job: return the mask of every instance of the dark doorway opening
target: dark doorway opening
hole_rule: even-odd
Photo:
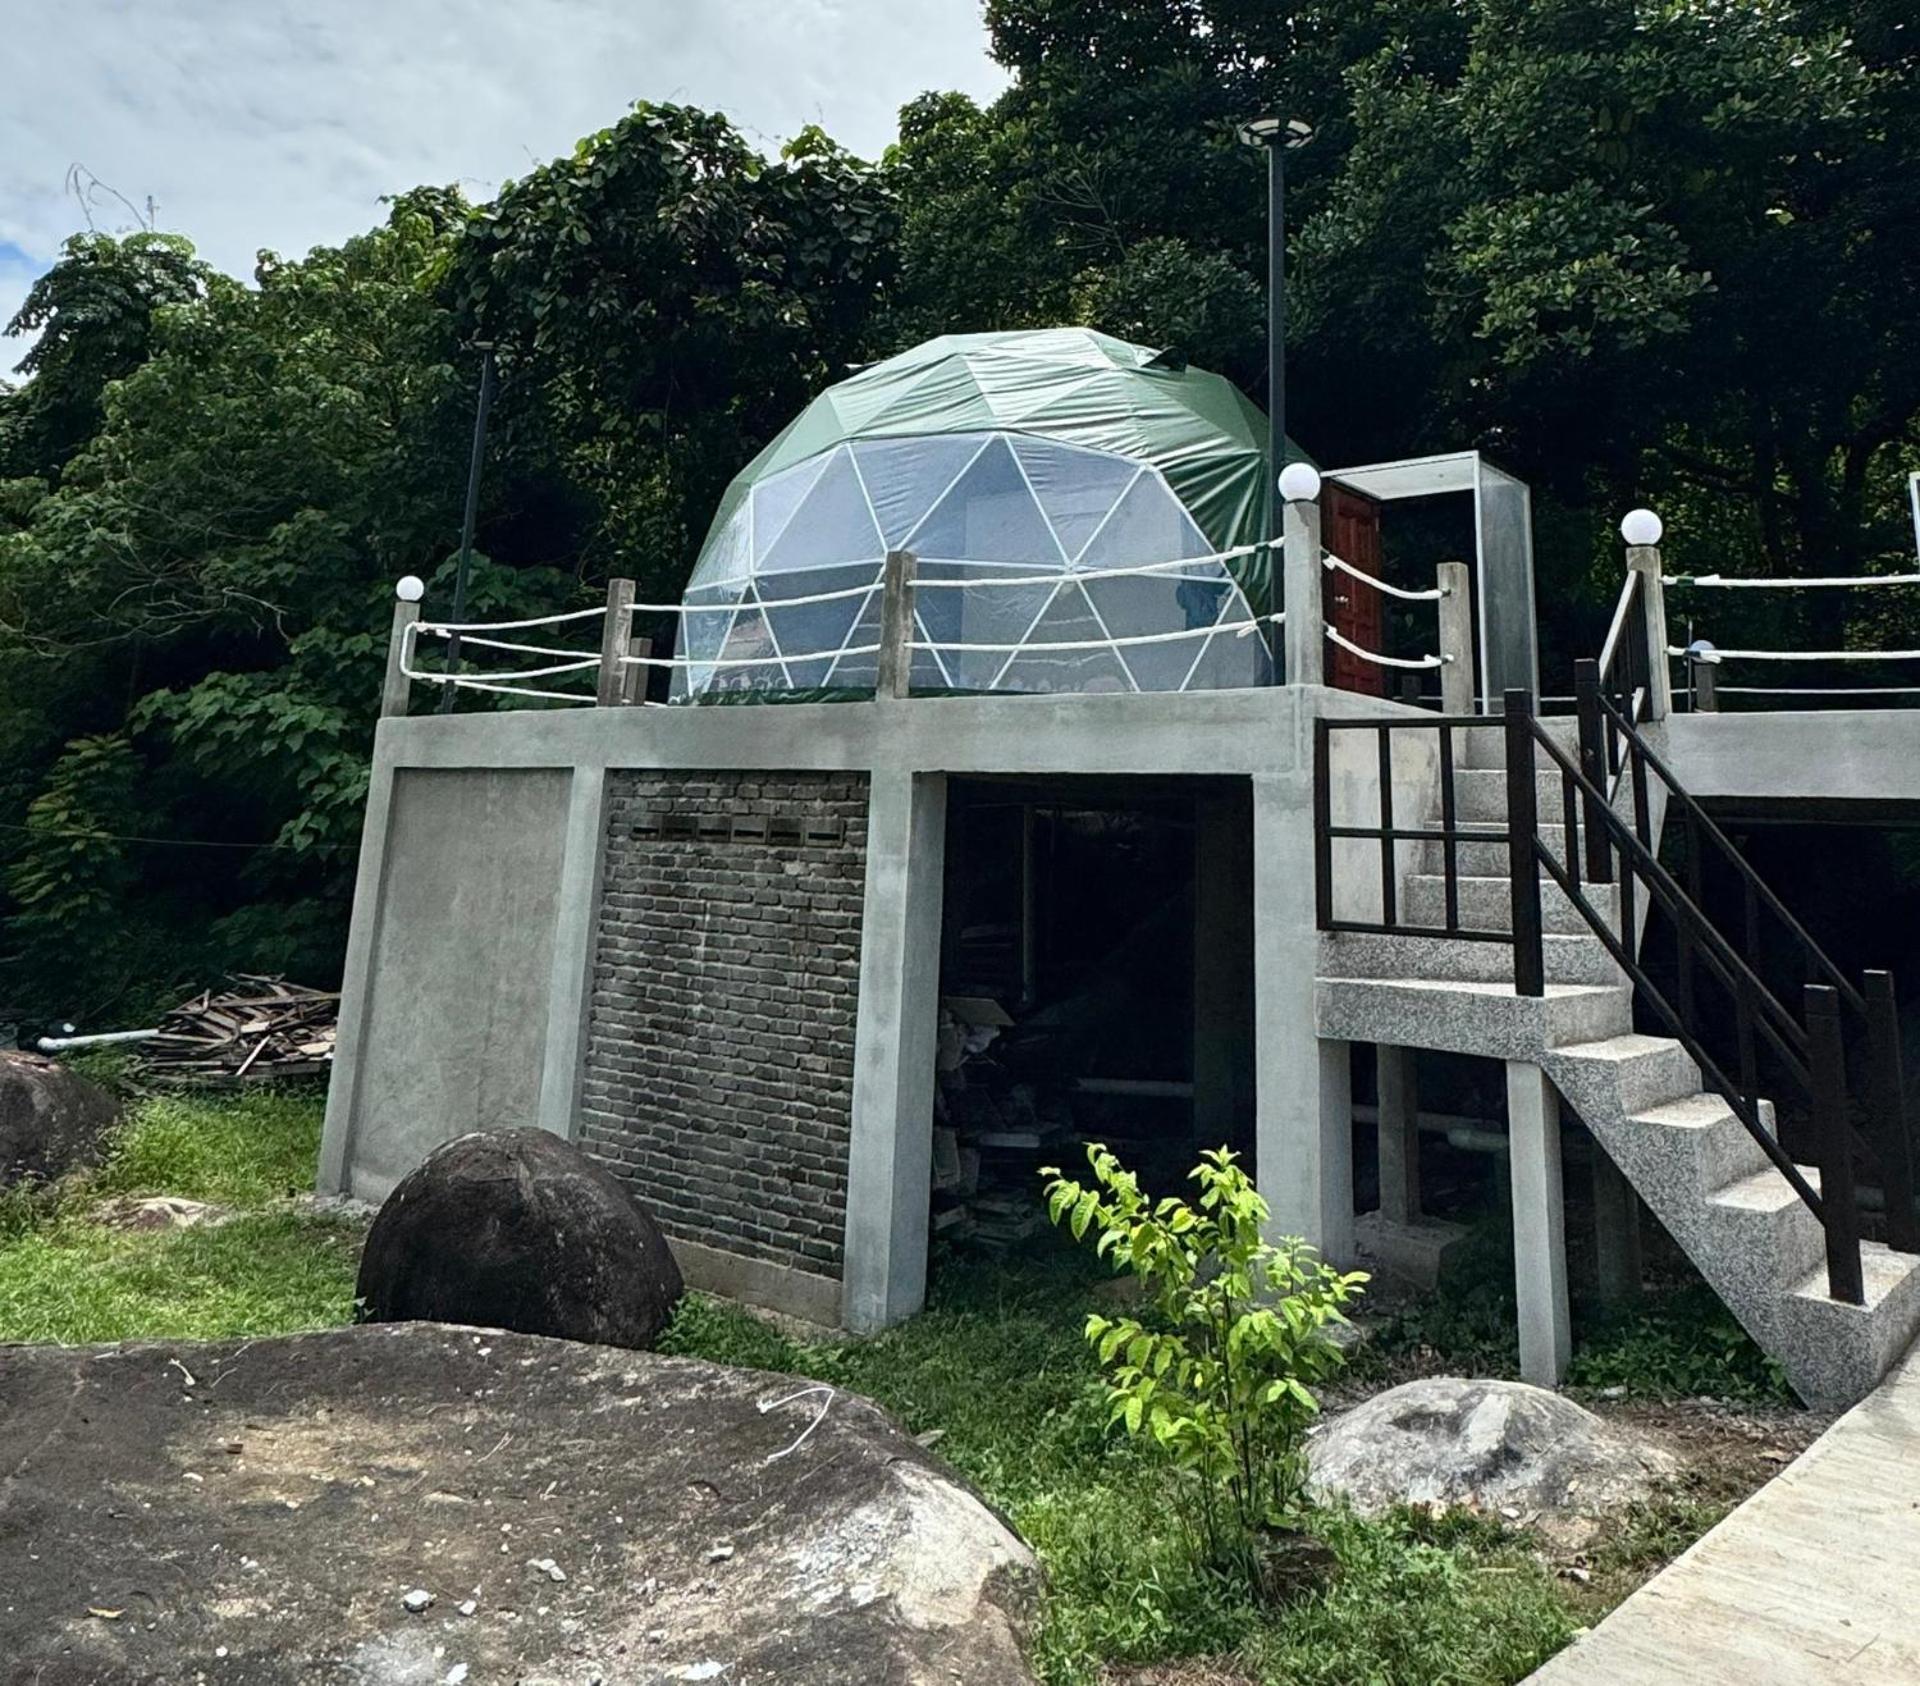
[[[936,1085],[933,1220],[935,1237],[989,1250],[1017,1246],[1045,1229],[1041,1167],[1083,1167],[1085,1143],[1111,1145],[1152,1194],[1180,1191],[1201,1147],[1229,1145],[1251,1158],[1253,1143],[1251,869],[1251,800],[1244,780],[1074,777],[1038,779],[955,778],[950,784]]]

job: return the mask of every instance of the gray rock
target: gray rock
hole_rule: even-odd
[[[1528,1517],[1558,1512],[1591,1515],[1637,1499],[1678,1469],[1673,1456],[1615,1428],[1591,1412],[1551,1391],[1516,1382],[1440,1377],[1411,1382],[1384,1392],[1329,1421],[1308,1442],[1311,1479],[1315,1489],[1327,1498],[1343,1497],[1367,1515],[1403,1504],[1461,1506]]]
[[[362,1256],[356,1291],[365,1321],[441,1321],[639,1349],[650,1349],[663,1332],[684,1289],[681,1274],[658,1225],[617,1178],[564,1140],[542,1129],[516,1129],[468,1134],[442,1145],[394,1188],[371,1226]]]
[[[98,1160],[105,1135],[118,1118],[119,1104],[103,1089],[51,1059],[25,1052],[0,1052],[0,1188],[24,1180],[50,1181]]]
[[[69,1348],[0,1345],[0,1413],[10,1445],[26,1450],[0,1511],[0,1649],[10,1673],[58,1686],[164,1681],[441,1681],[458,1661],[474,1682],[523,1680],[558,1686],[711,1678],[743,1686],[1032,1686],[1018,1641],[1033,1570],[1028,1550],[958,1479],[867,1400],[780,1377],[622,1349],[412,1322],[268,1339]],[[192,1563],[191,1597],[154,1592],[155,1563]],[[401,1606],[428,1567],[442,1602],[418,1617]],[[155,1624],[89,1619],[99,1605],[160,1614]],[[179,1364],[199,1379],[192,1408],[182,1408]],[[523,1565],[558,1551],[565,1580]],[[708,1560],[720,1540],[735,1548],[723,1565]]]

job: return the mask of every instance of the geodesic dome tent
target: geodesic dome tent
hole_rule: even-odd
[[[733,482],[722,501],[685,593],[676,699],[752,694],[869,692],[875,681],[883,560],[890,549],[915,555],[913,685],[931,691],[1179,691],[1265,684],[1271,672],[1261,617],[1274,606],[1270,554],[1262,545],[1268,517],[1266,426],[1262,414],[1225,379],[1093,331],[1076,329],[945,336],[865,369],[821,394]]]

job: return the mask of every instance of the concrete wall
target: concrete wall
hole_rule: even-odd
[[[1254,953],[1253,1074],[1258,1176],[1281,1233],[1304,1235],[1345,1257],[1352,1217],[1344,1043],[1323,1047],[1314,1028],[1315,929],[1311,751],[1317,717],[1403,715],[1403,706],[1310,685],[1181,695],[1005,696],[747,707],[567,709],[385,720],[378,733],[320,1185],[377,1197],[445,1135],[494,1123],[531,1120],[573,1135],[581,1117],[589,989],[600,911],[607,792],[632,772],[854,774],[871,788],[847,1173],[850,1208],[840,1262],[844,1285],[837,1316],[855,1327],[874,1327],[917,1310],[925,1284],[927,1179],[946,777],[950,775],[1212,775],[1247,779],[1252,868],[1246,909]],[[676,1242],[691,1281],[827,1319],[836,1316],[818,1273],[751,1252],[717,1232]],[[1343,800],[1373,814],[1367,767],[1343,766]],[[1402,750],[1410,802],[1430,751]]]
[[[465,1131],[534,1124],[538,1119],[572,774],[561,769],[446,770],[398,769],[370,821],[354,930],[363,982],[349,989],[342,1027],[342,1054],[329,1104],[328,1143],[334,1185],[376,1200],[439,1143]]]
[[[1738,799],[1792,803],[1920,803],[1920,710],[1891,708],[1882,710],[1759,711],[1727,714],[1679,714],[1667,721],[1668,759],[1681,783],[1699,799]]]
[[[864,775],[619,772],[608,780],[607,831],[578,1139],[583,1147],[629,1181],[672,1238],[823,1278],[826,1303],[837,1308],[847,1183],[868,804]]]

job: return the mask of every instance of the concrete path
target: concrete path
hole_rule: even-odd
[[[1837,1421],[1806,1453],[1621,1605],[1590,1633],[1529,1678],[1542,1686],[1627,1686],[1684,1681],[1690,1686],[1813,1686],[1920,1681],[1920,1349],[1915,1349],[1868,1398]]]

